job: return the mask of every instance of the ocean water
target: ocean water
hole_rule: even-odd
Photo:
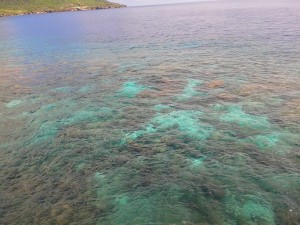
[[[0,224],[7,225],[59,224],[91,225],[300,225],[300,1],[283,1],[220,1],[160,6],[8,17],[0,19]]]

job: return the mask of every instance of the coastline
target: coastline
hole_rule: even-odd
[[[81,6],[71,7],[60,9],[53,9],[30,11],[15,10],[9,13],[1,13],[1,8],[0,11],[0,19],[1,17],[16,16],[28,15],[35,14],[45,14],[49,13],[66,12],[80,11],[95,10],[112,9],[121,8],[125,8],[128,6],[116,3],[111,3],[105,6]]]

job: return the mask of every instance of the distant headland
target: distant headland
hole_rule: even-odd
[[[37,14],[57,12],[71,11],[94,10],[100,9],[119,8],[127,7],[121,4],[111,2],[104,0],[67,0],[63,1],[59,0],[38,0],[40,1],[32,0],[26,0],[28,1],[20,0],[0,0],[0,17],[7,16],[19,15],[30,14]]]

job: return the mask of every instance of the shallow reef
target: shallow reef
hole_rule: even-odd
[[[132,7],[127,10],[40,15],[38,23],[36,16],[6,18],[0,21],[4,28],[0,33],[0,167],[0,224],[25,225],[42,224],[131,225],[300,225],[300,168],[299,51],[299,19],[298,7],[286,7],[292,1],[283,1],[264,5],[263,10],[258,10],[257,3],[242,4],[217,1],[210,1],[197,4],[147,7]],[[52,26],[42,26],[50,21]]]
[[[273,121],[271,117],[256,110],[265,110],[264,105],[230,102],[226,101],[213,103],[209,100],[206,105],[189,104],[196,101],[205,101],[215,95],[215,84],[209,84],[211,91],[206,89],[206,95],[201,95],[195,88],[204,85],[204,81],[187,80],[188,86],[184,87],[181,94],[167,95],[163,98],[153,99],[149,96],[140,97],[139,93],[149,89],[156,91],[155,83],[136,81],[121,82],[112,87],[113,82],[73,87],[65,86],[48,90],[56,99],[47,99],[48,92],[36,99],[26,96],[5,106],[8,113],[15,112],[7,117],[23,126],[29,134],[20,133],[22,141],[13,145],[18,149],[22,149],[24,155],[18,160],[11,158],[11,163],[19,164],[25,159],[21,166],[32,176],[37,176],[37,171],[59,178],[59,185],[53,188],[58,192],[73,196],[71,200],[66,199],[58,200],[60,209],[49,209],[52,215],[39,217],[62,225],[68,220],[76,220],[99,224],[185,224],[268,225],[297,220],[299,173],[290,171],[286,168],[294,164],[294,160],[288,161],[298,143],[296,134]],[[48,182],[41,186],[42,190],[34,194],[34,198],[53,200],[45,193],[51,186]],[[10,153],[10,141],[0,145]],[[79,101],[73,98],[75,92],[85,101]],[[82,206],[79,201],[85,201],[86,205]],[[72,214],[80,209],[81,213]],[[227,87],[222,82],[222,89]],[[27,220],[33,222],[39,220]],[[29,193],[29,189],[24,192]]]

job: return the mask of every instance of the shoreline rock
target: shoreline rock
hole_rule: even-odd
[[[94,7],[86,6],[78,6],[71,8],[64,9],[58,10],[49,10],[32,12],[26,12],[11,14],[10,15],[0,14],[0,17],[19,16],[25,15],[42,14],[55,13],[62,12],[66,12],[83,11],[94,10],[113,9],[121,8],[125,8],[128,6],[124,5],[115,3],[113,5],[103,6],[92,6]]]

